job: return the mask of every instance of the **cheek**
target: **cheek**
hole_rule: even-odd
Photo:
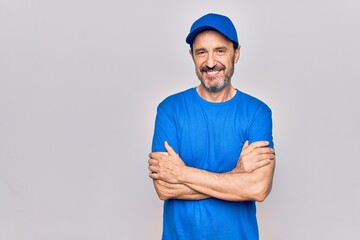
[[[201,74],[201,70],[202,66],[203,65],[195,64],[195,69],[197,74]]]
[[[199,61],[194,61],[194,62],[196,69],[200,69],[201,68],[203,64]]]

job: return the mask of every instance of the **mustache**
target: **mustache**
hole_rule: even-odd
[[[225,70],[225,66],[223,66],[215,65],[214,67],[210,68],[208,66],[204,66],[200,68],[200,71],[203,72],[210,71],[210,70],[214,71],[218,71]]]

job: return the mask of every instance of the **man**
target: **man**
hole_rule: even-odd
[[[256,215],[255,201],[262,201],[270,194],[275,165],[275,157],[273,148],[271,111],[265,103],[232,87],[231,78],[234,72],[234,64],[238,62],[240,54],[240,48],[235,27],[228,17],[217,14],[206,14],[193,23],[186,41],[190,46],[190,53],[195,65],[196,74],[200,82],[198,86],[168,97],[158,105],[152,149],[149,161],[150,176],[153,180],[156,191],[160,199],[164,200],[163,239],[227,239],[259,239]]]

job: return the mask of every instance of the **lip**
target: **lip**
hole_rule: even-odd
[[[207,70],[209,71],[204,71],[205,74],[210,77],[214,77],[218,75],[221,71],[222,70]]]

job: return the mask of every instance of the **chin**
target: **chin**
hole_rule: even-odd
[[[219,92],[224,89],[227,85],[228,84],[223,83],[221,84],[220,84],[213,86],[207,85],[209,84],[205,85],[203,83],[203,85],[209,93],[210,92],[215,93]]]

